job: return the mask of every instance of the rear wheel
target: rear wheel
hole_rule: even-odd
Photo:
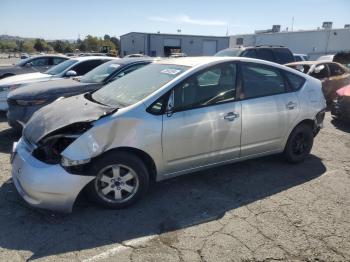
[[[289,162],[293,163],[297,163],[302,161],[308,156],[311,151],[313,144],[314,137],[312,129],[309,125],[305,124],[300,124],[294,129],[290,135],[288,140],[284,151],[284,155]]]
[[[94,202],[108,208],[122,208],[130,205],[142,197],[147,191],[149,183],[149,175],[146,167],[141,159],[134,155],[126,152],[118,152],[116,153],[108,153],[94,163],[94,171],[96,174],[96,178],[87,186],[87,192],[90,199]]]

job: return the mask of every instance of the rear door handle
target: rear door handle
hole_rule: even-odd
[[[290,102],[286,104],[286,108],[289,110],[292,110],[297,107],[297,103],[290,101]]]
[[[226,120],[229,121],[233,121],[237,118],[239,118],[239,114],[238,113],[230,112],[228,113],[224,116],[225,121]]]

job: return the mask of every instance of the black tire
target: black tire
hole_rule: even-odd
[[[314,137],[312,128],[309,125],[305,124],[301,124],[294,128],[289,137],[284,151],[284,155],[288,162],[293,163],[298,163],[304,161],[306,157],[310,154],[313,144]]]
[[[126,152],[112,152],[107,153],[98,159],[93,164],[93,173],[96,174],[96,178],[87,185],[86,192],[90,200],[97,204],[107,208],[116,209],[123,208],[129,206],[144,196],[148,189],[149,185],[149,173],[143,161],[134,154]],[[109,198],[117,197],[115,195],[114,196],[117,186],[123,197],[127,192],[121,189],[122,185],[114,185],[114,188],[106,195],[101,191],[108,187],[112,187],[113,183],[107,184],[101,180],[101,176],[107,177],[109,172],[111,172],[111,180],[114,176],[114,170],[108,171],[109,166],[118,166],[120,169],[121,178],[123,171],[130,169],[128,175],[131,171],[133,175],[136,175],[132,185],[135,189],[132,196],[130,194],[130,198],[125,197],[125,200],[114,200]],[[106,188],[102,186],[106,184]],[[129,182],[128,180],[125,185]]]

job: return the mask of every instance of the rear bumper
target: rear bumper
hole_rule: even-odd
[[[68,173],[59,165],[50,165],[42,162],[33,157],[29,151],[29,150],[22,138],[14,147],[14,150],[12,160],[12,176],[16,189],[25,201],[32,206],[40,208],[63,212],[71,212],[76,198],[80,192],[94,177],[88,176],[73,175]]]

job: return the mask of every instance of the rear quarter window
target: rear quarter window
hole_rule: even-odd
[[[304,84],[306,80],[306,79],[298,75],[285,71],[284,73],[287,79],[289,85],[292,90],[292,91],[296,91],[301,89]]]

